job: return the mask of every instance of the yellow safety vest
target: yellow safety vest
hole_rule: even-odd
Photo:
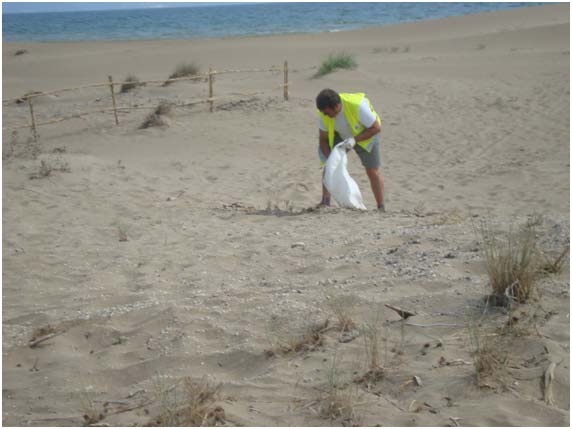
[[[361,124],[359,120],[359,108],[362,101],[365,97],[368,102],[372,111],[373,111],[381,126],[381,121],[379,116],[375,111],[371,103],[364,93],[339,93],[342,102],[344,114],[351,128],[353,136],[359,135],[366,127]],[[335,122],[335,118],[331,118],[318,110],[320,116],[327,129],[330,149],[332,149],[334,145]],[[362,147],[366,150],[368,145],[374,137],[356,143]]]

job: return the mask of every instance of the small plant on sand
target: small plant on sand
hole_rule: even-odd
[[[182,63],[177,66],[174,71],[169,77],[167,81],[165,81],[164,86],[166,86],[172,83],[171,79],[175,79],[193,76],[197,75],[200,71],[200,66],[193,62],[191,63]]]
[[[283,320],[273,317],[270,321],[267,328],[267,332],[271,348],[266,352],[270,357],[276,353],[287,354],[304,352],[314,350],[324,344],[324,335],[329,329],[329,319],[324,322],[305,321],[298,326]]]
[[[51,176],[53,172],[66,172],[70,173],[71,169],[67,161],[60,158],[57,158],[49,160],[41,160],[39,168],[37,172],[30,174],[29,179],[40,179],[45,178]]]
[[[120,224],[117,228],[118,240],[120,242],[127,242],[128,240],[127,228],[125,226],[121,225]]]
[[[485,263],[489,279],[493,292],[491,298],[496,305],[506,305],[511,299],[524,304],[534,291],[534,279],[538,264],[538,254],[536,244],[536,229],[529,223],[515,230],[511,228],[504,238],[492,230],[491,225],[486,221],[482,221],[479,231],[483,241]]]
[[[343,53],[339,53],[337,54],[330,54],[321,64],[317,72],[314,77],[318,78],[333,72],[338,69],[354,69],[357,67],[357,63],[351,54]]]
[[[170,123],[170,118],[172,118],[172,114],[173,108],[172,104],[165,101],[162,101],[153,112],[149,114],[145,120],[139,128],[144,129],[152,127],[167,127]]]
[[[159,403],[160,414],[150,422],[148,426],[214,426],[226,423],[224,408],[215,405],[220,396],[221,384],[212,382],[205,378],[194,380],[190,377],[184,378],[183,383],[170,381],[164,376],[156,376],[153,380],[155,398]]]
[[[329,370],[327,383],[320,396],[316,401],[318,405],[318,414],[323,418],[333,421],[339,419],[344,426],[359,426],[359,417],[356,411],[358,393],[357,387],[344,378],[342,373],[338,365],[337,354],[335,353],[332,361],[332,365]]]
[[[177,413],[180,407],[180,399],[177,394],[177,383],[172,382],[166,375],[156,374],[152,380],[153,392],[155,401],[159,403],[159,416],[155,417],[151,426],[175,426],[178,420]]]
[[[540,263],[538,270],[541,274],[557,274],[561,273],[565,265],[568,260],[567,256],[571,247],[566,246],[560,254],[554,258],[549,258],[543,251],[542,254],[543,262]]]
[[[103,411],[97,405],[94,399],[94,392],[91,390],[87,390],[79,394],[80,405],[82,412],[83,419],[86,426],[90,426],[95,424],[104,419],[105,415]]]
[[[37,159],[41,152],[40,144],[31,137],[19,139],[18,131],[14,130],[11,134],[10,138],[2,152],[2,159],[5,160],[16,158],[25,159]]]
[[[351,295],[340,295],[330,294],[330,296],[326,296],[324,304],[327,310],[334,315],[338,322],[338,327],[340,331],[345,332],[350,331],[355,329],[357,325],[353,319],[355,314],[356,308],[358,301],[356,297]]]
[[[124,80],[121,86],[120,91],[122,93],[126,93],[135,88],[146,85],[145,84],[145,83],[140,82],[140,81],[135,75],[131,74],[129,74]]]
[[[504,380],[508,363],[511,336],[494,333],[483,333],[477,323],[471,322],[468,327],[470,343],[473,356],[476,375],[476,382],[479,387],[486,387],[496,389],[499,385],[504,385]]]
[[[215,406],[215,402],[219,399],[222,385],[219,383],[212,382],[205,378],[197,380],[187,377],[184,381],[185,402],[182,411],[182,422],[184,426],[214,426],[218,423],[225,423],[225,413],[223,408],[219,406]]]
[[[366,363],[366,372],[354,380],[358,383],[364,384],[368,387],[384,378],[384,369],[381,354],[381,349],[382,337],[381,333],[382,313],[380,309],[377,309],[374,315],[369,321],[365,322],[360,329],[361,337],[363,338]]]

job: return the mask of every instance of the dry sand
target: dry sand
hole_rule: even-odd
[[[569,271],[539,279],[540,301],[516,309],[522,321],[533,314],[536,327],[511,342],[503,388],[476,386],[468,322],[480,319],[483,331],[492,332],[509,318],[502,309],[485,309],[483,299],[489,289],[476,225],[484,218],[503,228],[536,219],[540,247],[553,257],[569,244],[569,4],[561,4],[349,32],[213,40],[3,44],[3,98],[18,97],[31,90],[42,91],[121,79],[132,72],[142,79],[165,79],[179,62],[190,60],[219,69],[281,66],[286,58],[290,65],[290,102],[282,102],[280,91],[239,102],[220,101],[212,115],[205,105],[176,110],[168,128],[138,129],[148,111],[121,112],[119,127],[107,113],[41,127],[38,147],[29,139],[29,131],[3,132],[3,425],[82,425],[84,413],[103,412],[103,425],[146,424],[169,408],[156,394],[183,379],[208,377],[223,384],[218,402],[229,425],[312,426],[350,424],[396,426],[490,425],[569,426]],[[382,153],[388,212],[384,214],[336,209],[306,211],[319,201],[321,191],[314,96],[325,87],[348,92],[366,91],[382,118]],[[336,327],[324,297],[344,297],[348,309],[355,302],[355,322],[361,326],[382,308],[384,380],[357,389],[350,380],[366,372],[363,334],[352,340],[331,329],[324,333],[324,343],[307,352],[268,356],[277,339],[328,319]],[[39,121],[111,106],[110,93],[102,88],[41,97],[34,106]],[[161,99],[179,102],[207,96],[207,85],[203,82],[148,86],[117,96],[119,105],[155,105]],[[319,414],[333,365],[353,396],[354,415],[325,420]],[[281,73],[218,75],[215,95],[231,95],[280,85]],[[355,55],[359,68],[311,79],[324,56],[340,49]],[[27,122],[28,106],[11,102],[3,104],[3,124]],[[375,204],[366,177],[354,154],[349,167],[371,209]],[[554,361],[553,405],[545,404],[542,377]],[[50,326],[58,335],[32,349],[27,345],[36,330]],[[394,322],[400,318],[383,304],[392,304],[417,312],[406,327]],[[32,181],[29,176],[39,173],[41,163],[62,170]],[[182,397],[179,387],[163,395],[171,405]],[[13,56],[17,49],[27,49],[28,54]],[[422,386],[408,382],[419,376]]]

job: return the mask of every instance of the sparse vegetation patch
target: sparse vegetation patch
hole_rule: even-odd
[[[198,75],[200,71],[200,67],[196,63],[192,62],[190,63],[182,63],[177,66],[174,71],[169,77],[167,81],[165,81],[164,86],[166,86],[172,83],[170,80]]]
[[[315,73],[315,77],[321,77],[328,74],[333,72],[339,69],[354,69],[357,67],[357,63],[354,58],[351,54],[343,53],[339,53],[337,54],[330,54],[321,64],[316,74]]]
[[[124,80],[124,81],[121,86],[120,91],[122,93],[126,93],[138,87],[143,86],[146,84],[141,82],[140,81],[135,75],[131,74],[129,74]]]

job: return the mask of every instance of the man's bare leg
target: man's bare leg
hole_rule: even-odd
[[[319,205],[322,206],[330,206],[331,195],[323,183],[323,178],[325,174],[325,169],[323,169],[322,180],[322,199]]]
[[[379,209],[385,210],[384,201],[384,184],[380,168],[366,168],[366,172],[370,181],[371,186],[377,205]]]

